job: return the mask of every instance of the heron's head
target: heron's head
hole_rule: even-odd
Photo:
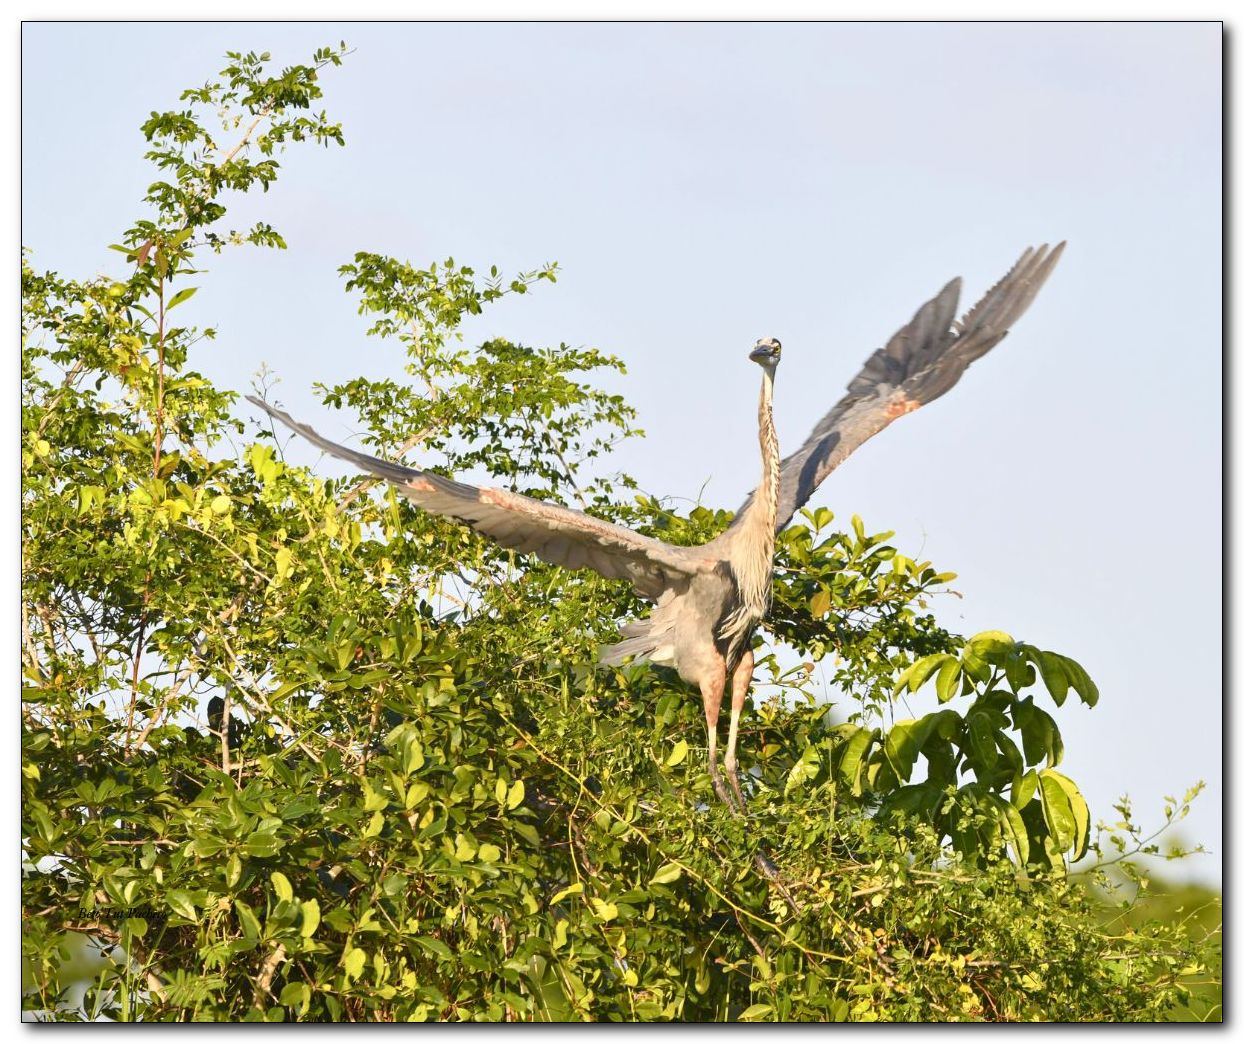
[[[753,361],[768,369],[775,368],[781,357],[781,344],[776,338],[768,337],[759,339],[748,357]]]

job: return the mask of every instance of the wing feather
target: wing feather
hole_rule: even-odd
[[[247,396],[248,400],[323,450],[393,484],[401,494],[422,509],[460,521],[507,548],[533,554],[550,563],[571,568],[587,566],[609,578],[628,578],[641,596],[656,600],[675,580],[711,570],[716,562],[697,548],[685,548],[667,544],[606,521],[569,508],[498,489],[482,488],[383,460],[332,441],[254,396]]]
[[[819,423],[802,446],[781,462],[777,528],[783,528],[827,476],[860,445],[901,416],[931,402],[952,389],[968,366],[1002,340],[1015,322],[1023,315],[1059,260],[1065,243],[1026,249],[1009,271],[962,318],[955,320],[961,283],[956,277],[918,310],[912,320],[871,356],[848,386],[847,393]],[[751,504],[751,495],[737,514],[742,515]]]

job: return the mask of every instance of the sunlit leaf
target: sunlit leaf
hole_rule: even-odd
[[[650,879],[649,884],[669,884],[678,880],[682,874],[682,868],[675,864],[667,863],[660,868]]]
[[[689,747],[686,741],[681,739],[676,742],[671,752],[666,759],[665,763],[667,767],[674,767],[681,763],[686,758],[689,751]]]
[[[191,921],[197,922],[199,916],[195,905],[188,894],[182,890],[172,889],[166,893],[165,900],[170,909],[181,916]]]
[[[321,918],[319,905],[317,900],[313,898],[302,901],[300,905],[301,920],[299,933],[304,939],[313,937],[319,925]]]
[[[165,311],[169,311],[190,298],[197,292],[198,287],[188,287],[174,293],[165,305]]]
[[[607,922],[617,918],[619,911],[617,905],[609,901],[597,898],[592,898],[590,902],[593,910],[597,918],[602,921]]]

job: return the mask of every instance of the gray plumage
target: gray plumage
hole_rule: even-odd
[[[463,522],[502,545],[567,568],[590,568],[606,577],[629,580],[638,594],[656,605],[649,617],[621,627],[624,640],[601,651],[601,663],[612,666],[633,657],[671,666],[702,694],[708,731],[708,768],[718,797],[741,811],[745,806],[736,771],[738,724],[752,676],[751,637],[768,610],[775,536],[819,485],[858,446],[899,417],[938,398],[956,384],[968,365],[998,343],[1029,306],[1062,254],[1061,245],[1026,250],[1015,265],[960,321],[955,319],[961,280],[952,280],[876,353],[848,386],[847,393],[818,424],[800,449],[781,461],[772,420],[772,387],[782,345],[774,339],[761,339],[749,356],[763,369],[759,416],[763,478],[724,533],[700,547],[673,546],[572,509],[498,489],[480,488],[367,455],[331,441],[256,397],[249,400],[320,448],[388,482],[419,508]],[[733,793],[726,790],[716,765],[716,725],[728,679],[732,689],[732,713],[725,765]]]

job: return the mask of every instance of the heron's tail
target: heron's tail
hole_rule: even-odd
[[[605,666],[621,666],[627,658],[633,658],[635,662],[645,662],[649,659],[652,648],[652,644],[646,636],[629,639],[612,645],[601,647],[598,657],[598,662]]]
[[[626,638],[621,642],[600,648],[598,659],[601,664],[607,666],[619,666],[629,657],[638,662],[671,663],[673,652],[669,624],[662,619],[659,607],[650,618],[631,622],[621,627],[620,631]]]

